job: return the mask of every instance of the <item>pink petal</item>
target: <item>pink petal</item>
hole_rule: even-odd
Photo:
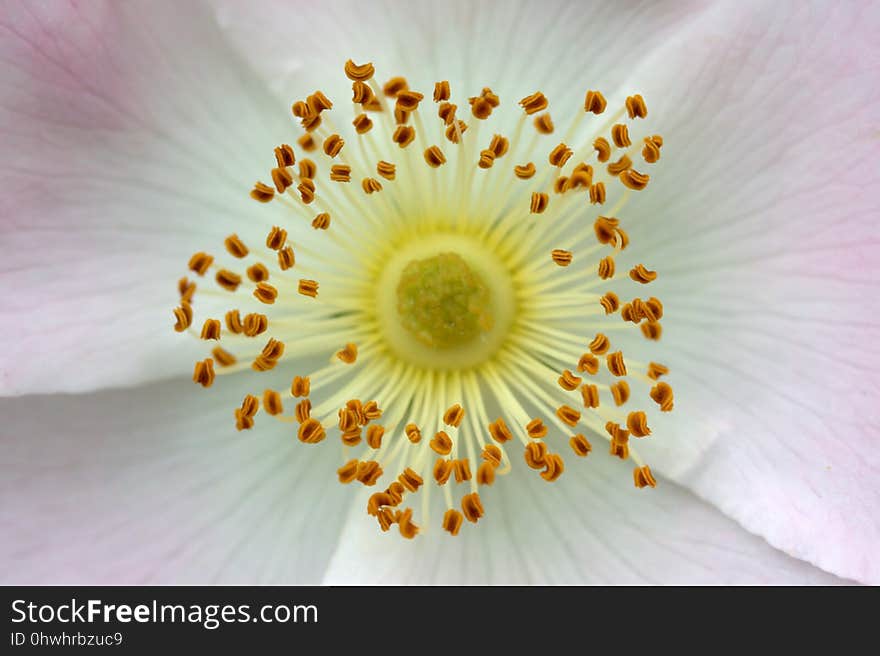
[[[516,467],[509,477],[498,477],[492,487],[479,489],[485,513],[476,526],[465,521],[458,536],[452,537],[440,528],[443,510],[435,503],[433,516],[412,541],[402,539],[394,525],[388,534],[381,534],[375,520],[365,514],[366,499],[354,510],[323,580],[324,584],[653,584],[833,584],[841,581],[809,565],[784,555],[684,489],[661,479],[656,489],[635,490],[629,471],[604,453],[593,453],[585,460],[566,456],[566,469],[560,479],[550,485],[524,466]],[[471,490],[450,482],[455,500]],[[416,523],[421,502],[414,501]]]
[[[182,354],[192,342],[171,332],[170,310],[177,302],[175,284],[193,251],[207,246],[199,234],[209,234],[214,245],[253,207],[247,194],[284,129],[287,110],[270,99],[216,31],[212,18],[195,4],[95,2],[80,3],[5,3],[0,23],[0,135],[4,156],[0,162],[0,183],[5,191],[0,203],[0,240],[3,246],[1,318],[5,328],[0,360],[0,394],[84,390],[110,385],[126,385],[183,371],[192,365]]]
[[[43,396],[0,400],[3,425],[0,429],[0,494],[5,502],[0,507],[0,579],[3,583],[49,584],[318,583],[336,543],[343,517],[351,502],[351,492],[336,481],[335,450],[298,443],[292,425],[279,423],[260,411],[254,430],[237,433],[233,427],[233,407],[246,393],[246,377],[218,378],[207,392],[189,382],[158,383],[132,391],[106,391],[84,396]]]
[[[670,366],[676,394],[675,413],[656,422],[655,437],[644,447],[650,462],[777,547],[836,574],[866,582],[879,583],[880,497],[876,482],[880,465],[880,330],[878,326],[880,267],[880,87],[876,84],[880,70],[880,13],[874,4],[760,4],[722,3],[634,72],[627,85],[648,99],[650,128],[664,135],[663,154],[650,187],[622,212],[632,237],[631,256],[660,271],[660,279],[648,290],[665,301],[664,340],[650,352],[641,340],[632,348]],[[619,262],[621,269],[638,260]]]

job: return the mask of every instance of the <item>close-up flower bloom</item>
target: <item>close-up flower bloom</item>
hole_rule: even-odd
[[[880,274],[879,8],[872,3],[578,2],[218,2],[3,2],[0,14],[0,230],[6,334],[0,364],[3,583],[578,584],[662,583],[877,584],[880,528],[877,311]]]

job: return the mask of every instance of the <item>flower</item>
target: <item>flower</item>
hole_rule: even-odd
[[[868,483],[876,463],[874,325],[863,320],[877,306],[866,283],[876,282],[876,104],[876,15],[870,7],[729,8],[725,6],[579,7],[482,7],[476,17],[456,5],[439,22],[413,8],[390,25],[387,11],[361,4],[358,11],[274,7],[269,22],[224,6],[220,31],[207,10],[132,6],[94,5],[44,10],[15,5],[4,19],[3,61],[13,62],[2,97],[3,136],[17,157],[4,165],[3,235],[11,257],[7,274],[20,294],[3,307],[14,332],[2,361],[5,393],[29,394],[142,384],[140,389],[96,392],[84,397],[14,397],[4,402],[7,521],[3,581],[523,581],[832,581],[808,562],[841,577],[876,582],[877,495]],[[351,504],[316,449],[304,450],[286,431],[230,434],[228,400],[194,393],[193,383],[162,380],[196,359],[194,345],[173,339],[158,317],[167,303],[167,282],[198,242],[232,234],[261,208],[241,195],[242,180],[251,181],[286,129],[286,103],[349,58],[432,83],[444,78],[434,60],[447,50],[450,86],[465,89],[491,84],[502,99],[523,97],[540,85],[555,107],[574,106],[585,87],[644,95],[666,144],[652,188],[627,202],[626,216],[651,216],[628,233],[661,272],[654,285],[667,308],[661,345],[675,369],[675,413],[659,413],[645,455],[661,484],[649,494],[634,489],[607,458],[568,468],[555,485],[513,471],[504,492],[487,498],[498,510],[496,522],[448,539],[389,540],[363,519],[365,499],[359,499],[351,522],[339,516]],[[206,77],[189,54],[193,43],[216,68]],[[578,39],[587,24],[595,45]]]

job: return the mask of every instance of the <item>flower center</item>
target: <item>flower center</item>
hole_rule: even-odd
[[[660,160],[663,139],[642,126],[648,110],[641,95],[630,96],[607,115],[603,94],[589,89],[567,128],[558,132],[541,91],[522,98],[512,112],[489,87],[455,104],[448,80],[435,82],[430,100],[398,76],[378,85],[372,64],[345,63],[354,114],[343,112],[320,90],[290,107],[303,128],[295,148],[285,142],[275,148],[270,184],[257,181],[249,195],[266,206],[262,229],[253,233],[254,216],[224,240],[225,252],[193,254],[188,269],[201,278],[209,273],[221,290],[196,291],[196,281],[181,278],[174,328],[211,343],[211,356],[194,364],[193,382],[209,388],[218,374],[257,375],[262,396],[247,394],[231,414],[239,431],[271,418],[286,423],[300,443],[342,442],[338,482],[375,487],[365,510],[385,532],[395,525],[404,538],[413,538],[429,521],[432,504],[445,507],[439,527],[456,536],[465,520],[476,524],[485,513],[480,493],[521,462],[551,484],[564,474],[567,457],[586,458],[597,439],[613,457],[631,461],[635,488],[655,487],[656,481],[633,444],[652,435],[653,412],[671,412],[675,394],[664,378],[670,371],[633,344],[632,336],[655,342],[662,336],[663,303],[642,290],[659,276],[635,255],[619,214],[631,194],[645,191],[652,177],[645,171]]]
[[[384,267],[377,286],[376,306],[383,319],[381,325],[388,348],[400,358],[421,368],[445,370],[472,367],[490,358],[502,344],[511,326],[516,306],[512,282],[508,272],[494,260],[485,256],[485,246],[466,236],[448,233],[412,240],[397,250]]]

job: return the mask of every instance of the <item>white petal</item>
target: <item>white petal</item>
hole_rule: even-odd
[[[657,418],[653,436],[644,447],[649,463],[689,487],[778,548],[842,576],[873,583],[880,581],[876,552],[880,537],[880,495],[875,482],[880,466],[878,328],[880,264],[880,165],[878,68],[880,15],[875,5],[846,4],[735,5],[722,3],[679,39],[660,50],[628,82],[627,89],[644,93],[649,107],[648,125],[666,138],[651,185],[621,215],[632,238],[628,266],[640,260],[661,275],[644,293],[658,295],[665,303],[664,339],[650,352],[642,342],[627,349],[670,366],[677,399],[672,417]]]
[[[714,583],[834,583],[840,581],[813,567],[782,554],[676,485],[660,480],[657,489],[635,490],[627,467],[603,453],[593,453],[585,460],[566,458],[566,472],[552,485],[516,463],[510,476],[497,478],[493,487],[479,489],[486,513],[476,526],[465,522],[458,536],[452,537],[440,529],[441,513],[412,541],[404,540],[394,527],[384,535],[362,506],[355,509],[327,571],[324,584],[539,584]],[[455,499],[470,490],[453,489]]]
[[[225,44],[210,15],[194,3],[52,3],[45,5],[6,2],[0,22],[0,134],[2,139],[0,229],[4,258],[0,271],[4,281],[0,318],[6,327],[0,358],[0,394],[86,390],[109,385],[127,385],[180,372],[192,365],[181,355],[192,342],[172,333],[170,309],[177,303],[175,285],[192,253],[217,243],[254,209],[247,192],[271,161],[271,148],[284,138],[286,108],[267,96],[264,88]]]
[[[7,584],[41,584],[318,583],[332,553],[352,495],[336,481],[334,453],[299,443],[290,424],[280,425],[261,411],[254,430],[235,433],[231,407],[243,397],[245,377],[220,378],[207,392],[189,382],[161,383],[126,391],[106,391],[84,396],[47,396],[0,400],[2,417],[0,505],[0,580]]]

